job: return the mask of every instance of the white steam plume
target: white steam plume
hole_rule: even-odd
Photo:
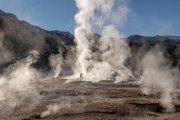
[[[131,74],[130,70],[126,67],[124,65],[125,60],[130,56],[130,49],[126,41],[120,38],[125,36],[119,34],[114,25],[108,25],[110,26],[106,26],[103,31],[103,35],[100,39],[101,44],[100,49],[100,50],[102,53],[102,60],[107,62],[110,63],[113,69],[113,71],[118,73],[119,75],[120,76],[116,76],[115,82],[120,82],[127,79]],[[114,37],[113,41],[111,38],[113,38]]]
[[[38,57],[38,52],[36,51],[31,51],[29,56],[25,59],[18,61],[14,64],[5,69],[5,73],[1,76],[0,77],[0,105],[1,113],[0,111],[1,116],[3,115],[10,114],[14,112],[15,108],[16,108],[18,107],[22,109],[20,110],[27,111],[31,110],[39,103],[40,97],[39,93],[37,91],[36,81],[38,80],[38,75],[36,70],[30,67],[31,64],[35,62]],[[22,107],[25,106],[27,107]]]
[[[47,106],[47,110],[42,113],[41,114],[41,118],[47,117],[53,114],[56,114],[59,110],[60,108],[61,110],[61,106],[56,103],[55,104],[51,104]]]
[[[130,11],[130,10],[127,5],[127,1],[123,0],[115,1],[117,0],[93,0],[89,1],[85,0],[75,0],[79,11],[76,15],[75,18],[77,25],[76,29],[75,30],[75,39],[77,43],[77,52],[78,59],[76,63],[76,69],[74,70],[75,74],[79,73],[77,74],[83,73],[84,75],[85,80],[88,80],[97,82],[103,79],[108,79],[113,73],[114,72],[118,72],[119,74],[119,78],[117,78],[116,82],[118,82],[127,78],[131,72],[124,66],[124,63],[126,59],[130,55],[129,48],[127,42],[119,38],[123,38],[125,36],[122,34],[120,34],[116,28],[117,26],[119,27],[123,25],[127,18],[127,16]],[[99,46],[99,50],[101,53],[101,61],[97,61],[96,58],[92,58],[92,52],[90,48],[90,41],[87,37],[92,35],[94,29],[96,30],[98,29],[101,33],[102,31],[102,36],[99,41],[100,45]],[[120,6],[116,6],[117,3]]]
[[[60,50],[59,49],[59,54],[53,55],[55,54],[51,54],[49,58],[50,65],[52,70],[54,73],[54,78],[57,78],[60,74],[62,70],[61,66],[63,62],[63,58]]]
[[[48,105],[47,108],[47,110],[41,113],[41,118],[43,118],[48,117],[48,116],[57,114],[61,109],[66,108],[70,108],[70,102],[69,104],[66,100],[66,102],[59,104],[56,103]]]
[[[159,92],[161,94],[160,103],[165,109],[167,113],[171,113],[175,111],[175,108],[173,104],[172,103],[173,98],[172,93],[174,92],[175,88],[175,81],[179,80],[178,79],[178,69],[170,67],[168,62],[166,58],[164,56],[162,51],[156,45],[155,49],[150,50],[144,57],[142,60],[143,73],[141,77],[141,79],[142,83],[141,88],[144,94],[150,94]]]

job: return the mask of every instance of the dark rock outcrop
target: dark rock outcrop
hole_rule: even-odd
[[[164,56],[168,59],[170,66],[175,67],[175,66],[180,67],[180,36],[158,36],[150,37],[137,35],[133,35],[127,38],[127,39],[131,48],[132,57],[130,58],[130,62],[129,67],[130,65],[133,72],[135,70],[137,66],[135,65],[139,62],[138,61],[140,62],[141,58],[150,50],[154,48],[155,45],[158,45],[164,53]]]

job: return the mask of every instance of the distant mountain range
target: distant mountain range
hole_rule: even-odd
[[[75,46],[74,35],[69,32],[54,30],[56,31],[51,31],[45,30],[37,26],[31,25],[28,22],[24,21],[20,21],[14,14],[8,13],[3,12],[5,11],[0,10],[0,54],[1,58],[0,63],[0,71],[2,72],[3,68],[14,62],[23,58],[27,57],[30,50],[36,50],[40,52],[40,56],[39,61],[35,64],[34,65],[36,68],[46,70],[50,69],[48,61],[48,58],[50,54],[58,54],[59,52],[59,48],[60,48],[64,58],[65,59],[69,56],[74,56],[76,52]],[[128,43],[131,48],[132,57],[131,64],[133,64],[133,59],[135,60],[138,55],[139,51],[143,53],[147,50],[152,46],[156,44],[158,44],[165,47],[165,50],[167,54],[168,54],[173,66],[177,66],[179,63],[179,54],[180,36],[158,36],[150,37],[138,35],[132,35],[127,38]],[[97,39],[99,35],[95,35],[93,36]]]
[[[133,36],[129,36],[127,39],[132,43],[137,43],[152,44],[156,44],[169,45],[173,45],[177,46],[175,45],[180,45],[180,36],[159,36],[159,35],[152,37],[143,36],[139,35],[131,35]]]

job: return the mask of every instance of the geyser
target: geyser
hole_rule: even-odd
[[[90,81],[97,82],[103,79],[109,79],[116,71],[120,75],[116,78],[116,82],[119,82],[123,80],[127,80],[128,76],[132,74],[131,73],[124,64],[125,60],[130,56],[130,50],[128,45],[126,41],[120,38],[124,38],[124,35],[117,30],[117,26],[121,27],[126,20],[127,16],[130,11],[127,5],[127,1],[123,0],[95,0],[88,1],[82,0],[75,0],[78,8],[78,12],[75,17],[75,20],[77,25],[75,31],[75,40],[77,44],[77,59],[76,66],[74,70],[75,75],[74,76],[78,77],[80,73],[83,73],[84,79]],[[94,37],[92,33],[97,31],[96,27],[102,35],[99,39],[99,48],[98,52],[100,53],[99,56],[93,56],[93,52],[91,48],[91,41],[95,41]],[[118,4],[119,6],[114,5]]]

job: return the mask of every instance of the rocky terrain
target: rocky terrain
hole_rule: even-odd
[[[179,97],[175,100],[173,100],[173,104],[174,104],[176,108],[176,112],[172,114],[165,114],[164,109],[160,106],[159,101],[159,94],[154,94],[147,96],[142,94],[138,86],[130,82],[115,84],[111,81],[101,81],[98,83],[86,82],[80,81],[76,81],[69,83],[62,83],[67,80],[61,79],[54,79],[53,83],[50,87],[46,85],[39,85],[39,93],[46,96],[46,99],[41,100],[40,104],[33,110],[27,112],[20,110],[16,109],[13,114],[9,115],[8,113],[3,115],[2,120],[11,120],[9,119],[18,120],[34,120],[38,119],[51,120],[107,120],[142,120],[146,119],[151,120],[179,120],[178,116],[180,115],[180,104]],[[180,96],[179,88],[174,92]],[[42,113],[46,113],[47,112],[49,113],[42,117]]]

